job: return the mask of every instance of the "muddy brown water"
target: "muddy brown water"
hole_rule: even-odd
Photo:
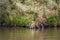
[[[40,30],[29,29],[19,28],[0,28],[0,40],[60,40],[60,29],[56,29],[52,28]]]

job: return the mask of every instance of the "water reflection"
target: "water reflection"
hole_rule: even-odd
[[[50,29],[38,30],[25,29],[16,28],[18,29],[14,28],[9,29],[7,28],[1,28],[0,31],[0,40],[60,40],[60,29],[51,29],[53,28]]]

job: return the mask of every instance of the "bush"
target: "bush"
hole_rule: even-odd
[[[26,18],[22,16],[23,17],[20,16],[15,19],[14,20],[14,24],[15,22],[16,26],[29,26],[29,19]]]
[[[47,18],[47,23],[50,25],[54,25],[55,26],[57,22],[57,20],[54,16],[50,16],[52,17]]]

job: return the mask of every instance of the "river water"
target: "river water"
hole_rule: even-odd
[[[52,28],[40,30],[29,29],[19,28],[0,28],[0,40],[60,40],[60,29],[56,29]]]

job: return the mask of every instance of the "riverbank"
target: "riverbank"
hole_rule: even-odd
[[[1,1],[2,3],[0,5],[0,23],[1,27],[12,27],[10,28],[14,27],[18,27],[17,26],[22,28],[26,28],[37,29],[44,28],[48,28],[52,27],[50,28],[55,27],[60,27],[60,6],[59,8],[60,4],[60,3],[57,2],[52,0],[51,1],[49,0],[43,0],[45,1],[40,0],[39,2],[35,0],[36,1],[32,0],[29,1],[27,0],[28,1],[24,0],[26,1],[18,0],[19,1],[13,0],[8,0],[4,1],[5,0]],[[21,3],[21,1],[22,1],[22,2]],[[28,3],[28,4],[27,5],[27,3]]]
[[[25,28],[30,29],[44,29],[55,28],[60,28],[60,25],[55,26],[53,25],[46,25],[40,26],[42,25],[38,26],[35,25],[34,27],[28,26],[0,26],[0,28],[22,28],[27,29]]]

